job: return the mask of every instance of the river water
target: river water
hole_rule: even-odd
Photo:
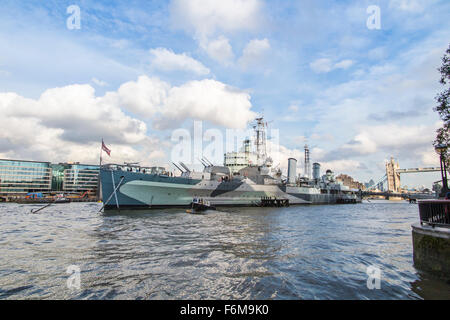
[[[411,225],[418,220],[418,206],[406,203],[373,202],[351,205],[317,206],[294,206],[287,208],[234,208],[197,215],[191,215],[180,209],[149,211],[123,211],[119,213],[97,213],[102,205],[98,203],[74,203],[53,205],[33,215],[29,211],[41,206],[4,203],[0,205],[0,299],[450,299],[450,284],[418,271],[413,267]],[[380,289],[368,290],[367,267],[380,268]],[[75,281],[79,267],[79,290]],[[376,284],[375,280],[369,279],[369,284]]]

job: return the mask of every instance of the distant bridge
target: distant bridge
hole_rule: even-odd
[[[411,173],[428,172],[439,172],[441,171],[440,167],[431,167],[427,168],[419,168],[401,169],[397,169],[396,172],[401,174],[402,173]]]
[[[382,184],[387,183],[387,191],[391,194],[403,194],[399,191],[401,190],[400,174],[409,173],[415,173],[436,172],[440,172],[442,168],[438,167],[417,168],[401,169],[399,168],[399,164],[391,157],[390,161],[386,162],[386,174],[376,183],[368,189],[370,191],[378,188]]]
[[[402,193],[384,192],[362,191],[361,192],[361,197],[364,198],[375,196],[383,197],[388,200],[391,198],[402,198],[408,200],[430,199],[436,198],[436,196],[432,194],[428,193]]]

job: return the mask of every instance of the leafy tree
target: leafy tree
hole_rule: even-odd
[[[445,86],[444,91],[439,94],[435,98],[438,104],[434,109],[439,115],[443,122],[443,127],[438,129],[436,139],[434,142],[435,146],[439,144],[445,144],[450,147],[450,44],[449,47],[446,51],[442,59],[442,66],[438,70],[441,74],[440,83]],[[447,164],[447,168],[450,168],[450,159],[449,155],[450,151],[449,152],[448,148],[444,158]]]

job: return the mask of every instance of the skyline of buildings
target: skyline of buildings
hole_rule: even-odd
[[[0,195],[16,195],[25,194],[33,192],[49,193],[54,192],[75,193],[88,192],[94,194],[97,192],[98,184],[98,175],[99,165],[92,165],[76,163],[63,163],[53,164],[50,162],[44,162],[24,160],[0,159]]]

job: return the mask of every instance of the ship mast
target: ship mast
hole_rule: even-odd
[[[256,126],[254,126],[256,138],[256,143],[257,165],[260,166],[264,165],[267,158],[266,143],[266,128],[267,124],[263,121],[263,117],[259,117],[261,118],[256,118],[257,123]]]
[[[311,178],[311,173],[310,156],[310,152],[308,144],[305,144],[304,148],[305,156],[305,161],[304,163],[305,169],[304,173],[305,177],[310,178]]]

